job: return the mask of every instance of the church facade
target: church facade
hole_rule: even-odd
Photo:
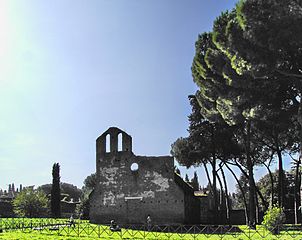
[[[90,221],[94,223],[109,223],[112,219],[116,220],[119,224],[140,224],[145,223],[149,214],[154,224],[165,224],[196,223],[200,222],[200,200],[194,196],[194,192],[191,186],[184,182],[180,176],[174,172],[174,159],[170,156],[153,157],[143,156],[136,156],[132,151],[132,137],[125,132],[115,127],[111,127],[96,140],[96,167],[97,183],[95,189],[90,195]]]

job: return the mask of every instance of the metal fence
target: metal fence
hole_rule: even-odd
[[[285,225],[282,227],[277,227],[270,232],[261,226],[257,226],[256,230],[249,229],[247,226],[203,225],[154,225],[150,226],[144,225],[123,225],[114,230],[110,230],[110,225],[103,225],[91,224],[87,221],[81,220],[75,220],[74,223],[69,222],[68,219],[40,219],[20,218],[0,219],[0,228],[1,232],[10,232],[12,231],[24,233],[32,233],[73,237],[86,237],[104,239],[195,239],[201,239],[220,240],[224,239],[228,240],[235,239],[247,240],[254,239],[302,239],[302,229],[301,225]]]

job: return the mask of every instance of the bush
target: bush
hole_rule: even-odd
[[[275,234],[278,234],[280,231],[280,229],[285,221],[285,215],[282,208],[276,206],[272,206],[274,207],[271,207],[265,212],[264,219],[262,223],[262,224],[266,229]]]
[[[13,201],[14,212],[15,212],[17,216],[22,217],[42,217],[47,215],[48,205],[48,200],[45,194],[41,191],[34,190],[31,188],[26,188],[21,192],[19,193]]]

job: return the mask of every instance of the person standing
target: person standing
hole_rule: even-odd
[[[148,231],[150,231],[152,226],[152,222],[151,217],[148,213],[146,221],[147,223],[147,227]]]
[[[70,226],[76,227],[75,226],[75,222],[73,216],[74,215],[71,215],[69,221]]]

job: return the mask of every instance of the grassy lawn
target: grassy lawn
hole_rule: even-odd
[[[227,240],[240,239],[238,240],[259,239],[269,240],[276,239],[282,240],[293,239],[302,240],[302,232],[297,230],[284,231],[279,235],[274,236],[269,232],[265,230],[262,226],[258,226],[256,231],[249,230],[246,226],[239,226],[236,231],[229,233],[220,233],[221,228],[216,230],[215,234],[211,233],[194,234],[194,231],[185,234],[177,233],[152,232],[127,229],[122,229],[121,232],[111,232],[108,226],[91,224],[86,221],[78,221],[74,227],[67,224],[69,220],[63,219],[56,220],[52,219],[23,219],[0,219],[0,227],[4,228],[16,228],[16,230],[4,230],[4,232],[0,234],[0,239],[14,240],[31,239],[69,240],[80,239],[84,240],[99,239],[173,239],[177,240],[183,239],[187,240],[192,239],[200,239],[219,240],[223,239]],[[203,231],[200,228],[199,231]]]
[[[50,235],[37,232],[28,233],[24,233],[17,231],[12,232],[0,233],[0,239],[13,240],[21,240],[30,239],[39,240],[37,239],[44,240],[74,240],[79,239],[83,240],[100,239],[144,239],[139,233],[133,236],[125,234],[121,237],[117,235],[107,236],[101,236],[101,238],[95,237],[76,237],[68,236]],[[181,236],[177,234],[169,234],[165,235],[161,233],[156,235],[148,234],[145,239],[199,239],[203,239],[203,240],[207,239],[212,240],[221,239],[230,240],[235,239],[244,240],[249,239],[248,237],[243,235],[235,236],[230,236],[226,235],[222,236],[215,235],[194,235],[196,236],[190,235],[183,235]],[[266,239],[264,240],[278,239],[282,240],[289,239],[301,239],[301,237],[294,238],[290,235],[279,237],[275,237],[271,235],[264,238],[258,235],[254,235],[251,239]]]
[[[17,232],[11,232],[1,233],[0,235],[0,239],[11,240],[27,240],[31,239],[36,240],[75,240],[80,238],[76,237],[61,236],[55,235],[47,235],[35,232],[31,233],[24,233],[16,231]],[[94,238],[81,237],[80,239],[85,240],[90,240]]]

